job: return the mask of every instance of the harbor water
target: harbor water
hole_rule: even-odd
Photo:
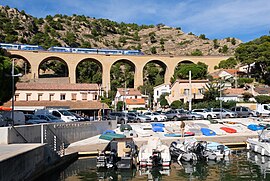
[[[96,165],[96,157],[87,158],[85,157],[79,159],[70,165],[49,175],[43,176],[43,178],[39,178],[39,180],[62,181],[71,181],[90,180],[94,181],[98,180],[103,181],[133,180],[131,181],[152,180],[156,181],[163,180],[168,180],[172,181],[181,180],[222,180],[226,181],[251,180],[270,181],[270,157],[263,156],[245,150],[235,151],[230,157],[229,161],[221,161],[217,162],[213,161],[209,162],[183,163],[172,162],[170,169],[157,168],[151,169],[141,169],[135,168],[132,170],[97,170]]]

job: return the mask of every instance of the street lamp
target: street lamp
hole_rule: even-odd
[[[24,74],[18,73],[20,74],[14,74],[14,59],[12,59],[12,70],[11,74],[12,80],[12,111],[11,116],[12,122],[12,126],[14,126],[14,90],[15,84],[14,77],[20,77]]]

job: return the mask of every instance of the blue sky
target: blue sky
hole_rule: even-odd
[[[162,23],[169,26],[176,27],[181,27],[184,32],[192,32],[197,35],[204,34],[211,39],[215,38],[220,39],[228,37],[233,37],[238,38],[245,42],[258,38],[263,35],[269,35],[270,27],[270,0],[1,0],[0,4],[5,6],[5,5],[22,10],[36,17],[45,17],[46,15],[63,14],[70,15],[75,14],[88,16],[98,18],[104,18],[119,22],[143,24],[157,24]]]

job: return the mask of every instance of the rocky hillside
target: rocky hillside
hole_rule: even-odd
[[[79,15],[68,16],[59,14],[52,16],[49,15],[44,18],[36,18],[27,14],[23,10],[19,11],[15,8],[0,6],[0,42],[15,43],[39,44],[45,48],[52,46],[88,47],[97,48],[124,49],[139,49],[146,54],[175,55],[194,55],[198,56],[203,55],[231,55],[234,53],[235,49],[241,42],[240,40],[233,38],[227,38],[220,40],[209,40],[204,34],[197,36],[192,33],[185,33],[179,28],[174,28],[166,26],[162,24],[156,25],[143,25],[120,23],[115,22],[105,19],[97,19]]]

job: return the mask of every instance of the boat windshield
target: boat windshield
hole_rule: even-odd
[[[264,109],[266,110],[270,110],[270,105],[264,105]]]

